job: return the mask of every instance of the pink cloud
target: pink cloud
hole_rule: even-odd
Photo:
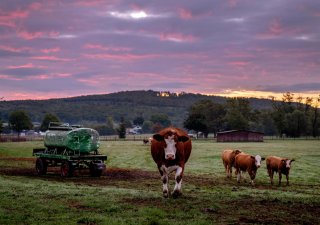
[[[122,52],[127,51],[131,51],[132,49],[133,48],[117,47],[105,46],[97,44],[86,44],[84,47],[84,48],[89,49],[93,49],[105,51]]]
[[[238,4],[238,0],[228,0],[228,5],[231,7],[236,7]]]
[[[277,19],[273,20],[269,25],[269,29],[268,29],[270,34],[273,35],[277,36],[278,35],[282,34],[284,31],[284,29],[281,24],[279,20]]]
[[[31,80],[45,80],[53,78],[49,75],[45,74],[41,74],[41,75],[28,76],[28,79]]]
[[[147,55],[143,55],[125,54],[83,54],[86,58],[93,59],[117,60],[124,61],[131,61],[145,59],[159,57],[159,55],[151,54]]]
[[[69,73],[59,73],[54,76],[63,78],[67,77],[71,77],[73,75]]]
[[[281,24],[279,20],[275,19],[271,22],[270,22],[268,27],[266,31],[257,35],[257,38],[260,39],[272,39],[277,37],[284,33],[284,29]]]
[[[27,8],[23,9],[19,9],[12,11],[8,11],[6,12],[2,10],[0,10],[0,25],[6,26],[9,27],[17,27],[16,22],[18,20],[24,19],[28,17],[32,11],[35,11],[40,9],[42,5],[39,3],[31,3]]]
[[[37,67],[35,66],[31,63],[26,64],[17,66],[9,66],[6,68],[10,69],[14,69],[25,68],[33,68]],[[40,68],[39,66],[38,68]]]
[[[186,35],[179,33],[162,33],[160,37],[160,40],[166,41],[183,42],[194,42],[197,38],[191,35]]]
[[[32,57],[30,58],[38,60],[53,61],[58,61],[63,62],[74,61],[74,59],[62,58],[61,58],[54,56],[34,56],[36,57]]]
[[[238,66],[241,67],[246,66],[250,64],[250,62],[244,61],[235,61],[228,63],[234,66]]]
[[[302,34],[303,30],[303,28],[295,27],[294,28],[288,27],[284,27],[279,19],[273,19],[269,24],[266,32],[261,33],[256,36],[259,39],[273,39],[279,37],[286,36],[290,36],[295,35]]]
[[[50,53],[54,53],[59,52],[62,50],[58,47],[55,48],[43,49],[42,48],[41,52],[49,54]]]
[[[44,33],[42,32],[29,32],[25,30],[18,30],[17,32],[18,36],[22,38],[27,40],[31,40],[37,38],[38,38],[44,35]]]
[[[192,12],[188,10],[183,8],[179,8],[178,11],[180,18],[184,19],[185,20],[189,20],[193,18]]]
[[[31,50],[31,48],[25,47],[21,48],[17,48],[9,46],[0,45],[0,49],[3,50],[11,52],[17,52],[15,53],[20,52],[27,51]]]

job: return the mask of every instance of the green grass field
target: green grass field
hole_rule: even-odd
[[[161,224],[310,224],[320,224],[320,178],[318,170],[320,159],[320,141],[304,140],[271,140],[260,143],[218,143],[211,141],[194,141],[191,157],[186,165],[182,187],[183,195],[177,199],[163,199],[162,194],[162,185],[156,166],[151,157],[149,145],[144,145],[139,141],[105,141],[101,143],[100,151],[108,156],[106,173],[101,178],[92,178],[85,172],[76,173],[75,177],[64,179],[60,177],[58,171],[51,171],[46,175],[40,177],[36,175],[34,167],[35,160],[32,156],[32,149],[42,147],[42,142],[6,143],[0,143],[0,224],[148,224],[152,225]],[[258,171],[256,179],[256,186],[252,188],[249,182],[237,184],[235,176],[230,180],[226,178],[220,155],[222,151],[228,148],[237,148],[251,154],[259,154],[263,156],[273,155],[284,156],[297,159],[293,162],[290,177],[290,186],[285,186],[285,178],[282,186],[271,186],[267,174],[265,161]],[[169,185],[173,188],[174,183],[171,178]],[[279,180],[276,174],[275,181]]]

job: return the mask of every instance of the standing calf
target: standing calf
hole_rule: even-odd
[[[250,176],[251,180],[251,184],[254,185],[254,181],[256,174],[257,170],[261,165],[261,161],[265,159],[266,158],[263,158],[259,155],[254,156],[247,154],[243,153],[239,153],[235,158],[235,165],[237,177],[238,184],[240,182],[241,178],[241,172],[245,173],[247,171]]]
[[[231,178],[232,176],[232,167],[234,167],[234,164],[235,158],[237,154],[241,153],[241,151],[239,150],[231,150],[227,149],[229,150],[224,150],[222,153],[222,159],[225,169],[226,174],[228,178]]]
[[[286,175],[287,185],[289,185],[289,173],[291,166],[291,162],[296,161],[293,159],[291,160],[287,158],[283,158],[275,156],[268,156],[266,159],[266,164],[268,172],[268,174],[270,178],[271,185],[273,185],[273,178],[274,172],[279,173],[279,185],[280,187],[281,183],[282,174]]]

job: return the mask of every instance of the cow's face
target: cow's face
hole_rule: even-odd
[[[156,134],[152,137],[156,140],[162,142],[164,142],[164,149],[165,159],[168,160],[175,160],[176,156],[178,142],[184,142],[190,139],[188,138],[190,137],[182,136],[177,136],[177,134],[175,133],[173,133],[169,132],[171,133],[164,135]]]
[[[285,166],[285,168],[290,169],[291,167],[291,162],[295,161],[293,160],[295,159],[289,160],[291,159],[285,159],[287,160],[282,160],[282,161]]]
[[[256,155],[255,158],[255,164],[258,169],[261,165],[261,161],[266,159],[264,157],[263,159],[260,155]]]
[[[165,153],[165,159],[170,160],[174,160],[175,158],[176,153],[177,149],[176,149],[177,147],[176,146],[177,142],[175,140],[175,135],[171,135],[164,139],[165,143],[164,151]]]

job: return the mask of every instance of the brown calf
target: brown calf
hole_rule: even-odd
[[[286,175],[287,185],[289,185],[289,173],[291,166],[291,162],[296,161],[293,159],[283,158],[275,156],[268,156],[266,159],[266,164],[268,172],[268,174],[270,178],[271,185],[273,185],[273,178],[274,172],[279,173],[279,185],[280,187],[281,183],[282,174]]]
[[[240,182],[241,178],[241,172],[245,173],[247,171],[250,176],[251,180],[251,184],[254,185],[254,181],[256,174],[257,170],[261,165],[261,161],[265,159],[266,158],[263,158],[259,155],[253,156],[248,154],[242,153],[236,155],[234,164],[236,169],[237,179],[238,183]]]
[[[242,150],[233,150],[227,149],[229,150],[224,150],[221,155],[227,177],[230,178],[232,177],[232,167],[234,167],[234,163],[236,155],[242,152],[240,151]]]

